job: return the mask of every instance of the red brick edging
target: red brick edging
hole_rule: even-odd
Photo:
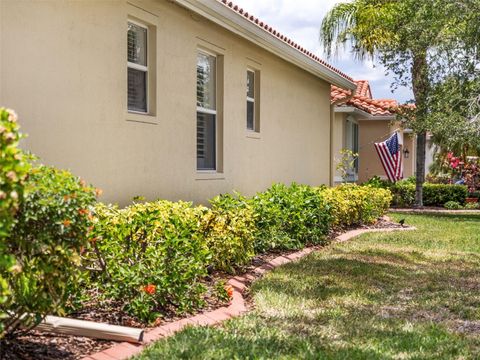
[[[202,326],[213,325],[220,323],[231,318],[239,316],[247,311],[244,299],[242,294],[250,282],[256,279],[255,276],[247,274],[242,276],[237,276],[228,280],[227,284],[232,286],[233,290],[233,294],[231,302],[228,306],[222,307],[213,311],[177,321],[152,329],[146,333],[142,344],[133,344],[126,342],[119,343],[107,349],[87,356],[80,360],[125,360],[139,353],[149,344],[163,338],[171,336],[188,325],[198,325]],[[313,252],[316,249],[311,247],[288,255],[277,257],[252,271],[257,275],[261,275],[267,271],[275,268],[279,266],[299,259]],[[359,235],[369,232],[387,232],[396,231],[415,230],[415,227],[403,227],[405,228],[361,229],[349,231],[337,237],[334,242],[344,242]]]

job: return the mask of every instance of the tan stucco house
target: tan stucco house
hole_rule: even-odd
[[[68,169],[104,190],[103,200],[125,204],[138,194],[152,200],[157,198],[193,200],[200,203],[217,194],[235,189],[248,195],[261,190],[276,182],[297,182],[315,185],[332,183],[334,176],[332,168],[332,143],[333,133],[330,96],[331,85],[349,92],[357,87],[352,79],[254,17],[228,2],[213,0],[125,0],[67,1],[59,0],[31,1],[1,0],[0,5],[0,105],[15,109],[20,116],[22,129],[28,136],[23,145],[41,158],[44,163]],[[347,113],[336,112],[334,116],[345,117]]]
[[[398,106],[397,101],[392,99],[373,99],[372,91],[368,81],[364,80],[355,81],[357,88],[354,93],[336,86],[332,86],[331,93],[331,101],[333,108],[333,121],[332,158],[333,164],[337,163],[342,149],[348,149],[359,154],[358,160],[355,168],[350,175],[349,181],[364,182],[374,176],[379,176],[386,179],[386,175],[375,149],[374,143],[386,140],[394,131],[398,131],[403,141],[402,153],[403,159],[403,174],[405,178],[415,174],[415,151],[416,139],[411,130],[403,129],[397,118],[395,110]],[[335,172],[334,183],[342,182],[339,172]]]

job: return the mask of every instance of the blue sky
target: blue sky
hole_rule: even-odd
[[[259,18],[304,47],[325,59],[325,55],[318,41],[320,24],[326,13],[337,3],[343,0],[234,0],[234,3],[240,6],[245,10]],[[370,81],[374,98],[393,98],[403,103],[411,99],[412,95],[409,88],[398,88],[393,94],[390,89],[392,78],[386,75],[383,67],[370,61],[358,62],[350,52],[345,49],[333,59],[327,59],[330,63],[356,79],[365,79]]]

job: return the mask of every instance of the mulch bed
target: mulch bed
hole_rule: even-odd
[[[0,341],[0,360],[52,360],[56,359],[69,360],[79,359],[89,354],[95,353],[111,347],[116,342],[42,332],[33,330],[12,340],[6,339]],[[88,320],[118,325],[142,328],[146,330],[151,329],[123,311],[121,303],[109,302],[99,303],[96,299],[84,304],[82,309],[70,315],[70,317],[84,320]],[[213,287],[216,281],[223,279],[227,280],[231,275],[219,272],[211,274],[204,282],[208,289],[205,299],[207,305],[195,313],[200,314],[214,310],[226,305],[213,296]],[[276,251],[256,256],[252,261],[250,265],[245,268],[243,273],[255,276],[254,269],[281,255],[287,255],[297,250],[290,251]],[[373,225],[347,228],[330,233],[328,238],[333,239],[343,232],[354,229],[374,229],[402,227],[400,224],[392,222],[386,215]],[[176,315],[172,310],[167,310],[156,324],[151,325],[154,327],[176,321],[193,315],[188,313],[183,316]],[[246,292],[246,300],[248,307],[254,306],[253,299]]]

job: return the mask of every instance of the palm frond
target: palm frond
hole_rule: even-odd
[[[340,45],[344,46],[349,39],[352,29],[354,29],[356,25],[356,18],[355,14],[357,11],[357,3],[342,3],[335,5],[333,9],[326,15],[322,22],[320,32],[320,41],[323,46],[328,57],[337,52]]]

